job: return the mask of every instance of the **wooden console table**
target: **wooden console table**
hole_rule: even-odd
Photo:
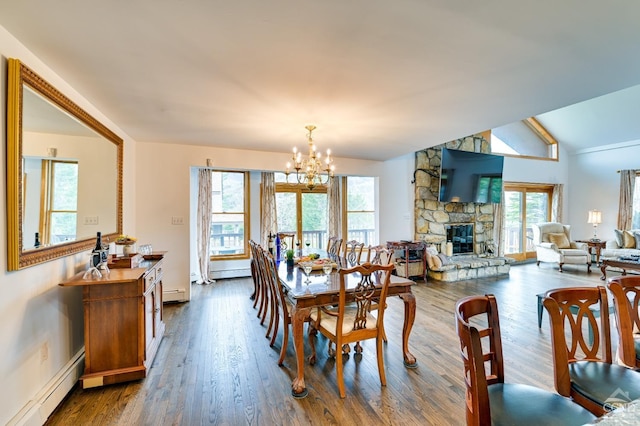
[[[142,261],[138,268],[111,269],[108,274],[104,273],[101,278],[91,277],[83,280],[84,272],[79,273],[59,285],[65,287],[83,286],[85,357],[85,366],[84,375],[80,378],[83,388],[89,388],[144,378],[152,364],[165,330],[163,319],[162,290],[163,263],[161,259]]]
[[[427,279],[426,245],[426,243],[419,241],[387,241],[387,248],[390,250],[396,250],[403,251],[404,255],[404,259],[396,259],[396,273],[400,276],[407,278],[421,276],[426,283]]]

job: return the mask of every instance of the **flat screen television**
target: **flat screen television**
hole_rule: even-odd
[[[446,202],[501,203],[502,180],[504,157],[496,155],[472,152],[442,148],[441,160],[439,201]]]

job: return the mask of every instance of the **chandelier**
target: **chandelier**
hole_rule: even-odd
[[[313,125],[307,125],[308,135],[307,134],[309,150],[308,158],[303,159],[302,154],[295,146],[293,149],[292,163],[287,161],[285,174],[288,183],[289,174],[293,173],[292,168],[295,169],[296,179],[299,184],[303,184],[310,190],[314,189],[317,185],[326,185],[334,176],[334,170],[333,159],[331,156],[331,151],[327,149],[325,159],[321,161],[321,153],[316,151],[315,145],[313,144],[312,131],[317,127]]]

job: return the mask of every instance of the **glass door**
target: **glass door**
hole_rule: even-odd
[[[513,184],[505,183],[504,211],[505,216],[504,225],[504,239],[505,255],[519,260],[523,260],[536,257],[535,247],[533,243],[533,234],[531,224],[549,221],[551,213],[551,198],[553,189],[553,185],[519,184]]]
[[[327,239],[327,199],[326,188],[315,188],[312,192],[302,185],[277,185],[276,191],[277,224],[278,232],[294,233],[296,246],[300,241],[300,249],[326,249]]]

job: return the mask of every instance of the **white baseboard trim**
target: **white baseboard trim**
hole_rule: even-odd
[[[34,399],[29,401],[7,424],[9,426],[42,426],[51,414],[78,381],[82,374],[84,367],[85,351],[83,347],[41,390]]]
[[[251,272],[250,268],[241,268],[237,269],[230,269],[214,271],[210,271],[210,277],[213,279],[238,278],[243,277],[247,277],[251,276]]]
[[[186,301],[186,291],[183,287],[178,289],[171,289],[163,291],[163,302],[177,302]]]

